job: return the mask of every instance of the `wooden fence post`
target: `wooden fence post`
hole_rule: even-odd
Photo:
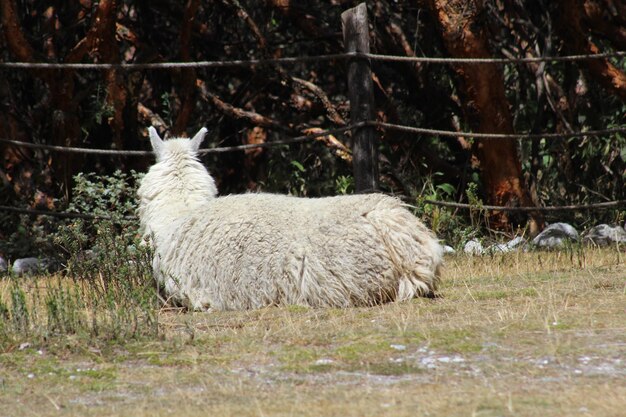
[[[378,150],[376,138],[376,131],[373,125],[352,129],[353,168],[355,179],[355,189],[357,193],[374,192],[378,190],[379,179],[378,166]],[[348,83],[350,107],[350,120],[352,124],[374,120],[374,101],[372,77],[369,59],[361,58],[356,58],[350,61],[348,69]],[[344,44],[346,52],[354,52],[369,53],[369,33],[366,3],[361,3],[356,7],[344,11],[341,16],[342,21]]]

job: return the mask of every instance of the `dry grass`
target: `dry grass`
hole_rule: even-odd
[[[520,253],[478,258],[448,257],[441,297],[371,308],[340,310],[314,310],[292,307],[263,309],[258,311],[185,314],[166,312],[160,313],[161,339],[111,343],[74,336],[19,350],[16,344],[0,355],[0,416],[35,415],[150,415],[361,416],[472,416],[622,416],[626,407],[626,266],[623,251],[586,249],[555,253]]]

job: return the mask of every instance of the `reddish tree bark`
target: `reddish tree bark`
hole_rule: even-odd
[[[24,193],[24,188],[32,188],[33,184],[32,177],[33,166],[29,161],[31,152],[27,149],[18,148],[7,145],[1,145],[2,167],[0,174],[5,186],[10,186],[17,195],[24,194],[33,195],[32,191]],[[24,62],[32,62],[35,52],[22,32],[17,15],[15,2],[11,1],[2,1],[0,5],[0,16],[7,46],[11,53]],[[21,140],[29,140],[11,113],[7,112],[0,115],[0,130],[6,137]],[[0,90],[5,96],[9,91],[4,80]]]
[[[181,75],[181,90],[180,94],[181,106],[173,127],[173,131],[175,135],[184,135],[188,126],[190,117],[195,107],[196,97],[196,81],[197,77],[195,69],[191,68],[183,68],[180,73]],[[189,0],[186,5],[183,18],[183,24],[180,33],[180,57],[182,61],[192,61],[191,48],[191,40],[195,18],[199,5],[199,0]]]
[[[107,91],[106,103],[112,108],[112,115],[107,121],[113,134],[113,142],[117,149],[124,149],[123,133],[125,128],[124,113],[128,97],[128,93],[124,77],[124,73],[116,69],[108,69],[105,74],[105,79]],[[116,38],[116,22],[117,0],[112,0],[109,2],[101,2],[100,4],[106,3],[104,11],[99,9],[96,18],[96,22],[101,19],[102,28],[98,28],[100,39],[98,46],[99,59],[103,62],[112,63],[120,63],[120,57],[119,48]]]
[[[34,60],[35,52],[23,32],[18,18],[17,7],[14,0],[5,0],[0,3],[1,19],[5,34],[7,45],[12,54],[22,61],[27,62],[33,62]]]
[[[626,50],[626,3],[623,2],[615,3],[611,0],[583,0],[583,7],[584,15],[583,22],[588,26],[592,33],[597,34],[609,40],[617,49]]]
[[[496,64],[460,64],[454,67],[460,81],[460,87],[465,96],[464,104],[466,112],[476,131],[483,133],[513,133],[512,119],[506,97],[502,72]],[[479,161],[487,199],[489,204],[507,206],[533,206],[532,200],[523,179],[520,161],[515,140],[511,139],[480,139],[475,141],[474,150]],[[481,0],[462,1],[458,0],[431,0],[430,7],[439,22],[444,43],[452,57],[465,58],[487,58],[491,56],[489,49],[487,36],[479,20],[484,4]],[[491,216],[492,226],[499,228],[507,228],[509,223],[509,215],[505,212],[494,212]],[[537,232],[542,225],[542,218],[537,214],[531,214],[530,221],[531,233]]]
[[[74,70],[48,71],[34,71],[33,73],[46,82],[50,91],[50,107],[52,111],[52,120],[51,143],[55,145],[73,146],[80,135],[80,127],[74,94]],[[104,61],[117,57],[115,46],[115,14],[117,6],[116,0],[101,0],[87,35],[77,43],[65,57],[64,61],[70,63],[80,62],[87,53],[99,57]],[[12,54],[22,61],[29,62],[34,62],[37,53],[28,41],[21,27],[17,11],[17,7],[14,0],[1,1],[2,22],[9,48]],[[51,158],[54,171],[63,179],[62,183],[65,189],[66,198],[69,196],[72,177],[76,170],[76,157],[71,154],[58,154]],[[112,92],[110,98],[115,109],[120,110],[120,97],[125,98],[120,87],[114,70],[110,70],[107,74],[108,87]]]
[[[556,13],[557,27],[561,36],[565,49],[571,53],[576,54],[596,54],[601,52],[597,45],[588,39],[586,32],[582,24],[582,15],[581,11],[584,11],[583,5],[576,0],[559,0],[559,13]],[[586,60],[582,62],[588,70],[590,74],[600,82],[602,86],[626,102],[626,74],[606,59],[600,59]]]
[[[59,77],[59,72],[49,72],[43,71],[31,71],[34,75],[42,79],[48,86],[50,90],[50,106],[53,110],[52,119],[52,130],[51,135],[53,144],[58,145],[65,144],[63,140],[58,140],[65,137],[69,129],[65,115],[69,114],[76,118],[75,111],[67,113],[68,107],[72,105],[73,83],[68,86],[66,77]],[[20,23],[15,0],[0,1],[2,25],[9,50],[18,60],[25,62],[34,62],[37,53],[26,37]],[[51,164],[55,172],[63,178],[63,182],[67,194],[70,176],[67,169],[71,156],[62,154],[51,158]],[[75,119],[76,132],[80,131]],[[61,94],[68,89],[70,90],[69,94]],[[19,161],[14,161],[15,165]]]

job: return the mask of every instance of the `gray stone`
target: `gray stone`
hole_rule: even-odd
[[[572,241],[576,242],[579,238],[578,232],[570,225],[566,223],[554,223],[545,228],[542,232],[533,239],[532,244],[538,247],[545,248],[557,248],[561,247],[567,243]]]
[[[27,258],[22,258],[15,260],[12,266],[12,270],[13,274],[18,275],[28,275],[40,273],[47,271],[51,265],[51,262],[47,259],[41,259],[33,257]]]
[[[506,244],[506,246],[510,249],[512,249],[516,248],[521,245],[524,244],[525,240],[520,236],[517,236]]]
[[[583,238],[583,242],[594,244],[600,246],[605,246],[615,244],[626,244],[626,230],[619,226],[610,226],[606,224],[600,224],[589,229],[585,234]]]
[[[466,254],[473,255],[480,255],[484,253],[484,249],[482,245],[478,240],[472,239],[465,244],[463,249]]]
[[[6,260],[2,257],[0,255],[0,274],[7,272],[7,268],[8,269]]]

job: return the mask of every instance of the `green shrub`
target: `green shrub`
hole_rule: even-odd
[[[157,292],[151,272],[151,252],[138,235],[138,219],[134,216],[136,209],[135,187],[139,175],[116,172],[113,176],[107,177],[86,174],[77,176],[73,202],[67,207],[70,212],[88,213],[104,217],[99,219],[67,219],[58,223],[51,240],[56,248],[65,251],[63,274],[38,276],[33,278],[11,276],[0,281],[0,300],[0,346],[27,341],[31,343],[50,343],[70,335],[96,340],[121,342],[135,338],[155,337],[158,333],[158,310]],[[8,294],[7,299],[2,299],[2,294]]]

